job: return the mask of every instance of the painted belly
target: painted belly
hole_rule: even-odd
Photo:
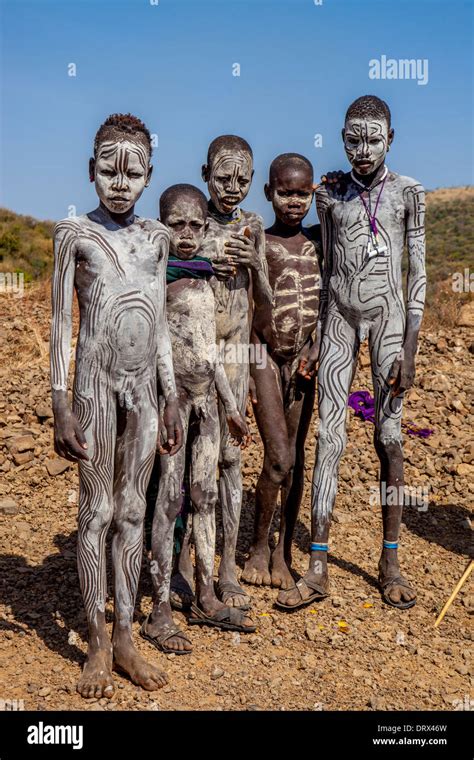
[[[153,303],[141,294],[128,294],[117,298],[112,308],[107,328],[107,342],[114,356],[116,366],[128,371],[138,369],[155,360],[156,333],[155,320],[155,309]]]

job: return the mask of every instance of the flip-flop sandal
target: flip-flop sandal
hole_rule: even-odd
[[[225,594],[229,594],[241,596],[248,597],[248,594],[238,585],[232,582],[228,581],[217,581],[217,590],[219,599],[225,604],[227,604],[222,597]],[[251,604],[249,603],[235,608],[243,611],[247,611],[251,609]]]
[[[177,579],[173,581],[174,575],[171,580],[170,595],[170,603],[172,608],[177,611],[185,611],[189,610],[195,598],[194,594],[190,585],[182,576],[177,575]],[[182,596],[187,596],[192,600],[187,603],[183,602]]]
[[[171,648],[165,646],[166,641],[173,637],[181,638],[183,640],[192,643],[183,631],[178,627],[173,628],[162,635],[152,636],[146,632],[146,626],[149,619],[149,615],[140,628],[140,636],[146,640],[154,646],[161,652],[167,654],[185,655],[192,653],[192,649],[188,649],[178,650]]]
[[[240,608],[230,607],[220,610],[214,616],[209,616],[197,606],[193,604],[191,607],[192,615],[188,619],[188,625],[195,625],[216,627],[222,630],[233,631],[237,631],[243,633],[252,633],[256,631],[256,626],[246,626],[242,625],[242,621],[245,617],[245,611]]]
[[[293,605],[287,605],[277,600],[275,602],[275,606],[284,610],[294,610],[308,605],[312,603],[323,599],[329,596],[328,592],[325,590],[317,583],[302,578],[295,584],[294,588],[298,589],[300,596],[300,601]],[[307,598],[303,598],[302,593],[302,588],[305,586],[315,592]],[[293,590],[292,588],[287,590]]]
[[[389,605],[399,609],[408,609],[412,607],[416,604],[416,597],[409,601],[405,601],[395,602],[389,597],[388,592],[393,585],[398,585],[409,590],[413,591],[413,589],[407,581],[399,575],[388,579],[383,582],[379,579],[379,583],[381,587],[383,600]]]

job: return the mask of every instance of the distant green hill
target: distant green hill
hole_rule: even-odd
[[[23,272],[25,282],[36,280],[51,274],[53,259],[52,236],[54,223],[49,221],[40,221],[30,216],[20,215],[1,207],[0,212],[0,272]]]
[[[451,277],[454,271],[462,271],[466,266],[474,273],[474,187],[444,188],[429,192],[427,196],[427,216],[426,220],[427,240],[427,267],[430,302],[439,283]],[[0,272],[23,272],[26,282],[40,279],[51,274],[53,257],[51,237],[54,223],[50,221],[39,221],[29,216],[20,215],[6,209],[0,209]]]

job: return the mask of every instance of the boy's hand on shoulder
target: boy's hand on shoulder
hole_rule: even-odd
[[[231,233],[231,239],[225,242],[224,246],[227,253],[235,264],[248,267],[256,272],[263,266],[256,248],[255,243],[250,228],[246,227],[243,234]]]
[[[81,426],[75,414],[67,407],[55,413],[54,418],[54,447],[55,451],[59,456],[71,461],[76,462],[79,460],[89,460],[87,453],[87,444],[85,436]]]
[[[250,434],[246,423],[241,414],[237,411],[231,414],[226,417],[233,446],[234,445],[238,445],[242,448],[246,448],[250,440]]]
[[[163,423],[160,427],[158,436],[157,445],[158,452],[162,455],[173,455],[178,452],[182,445],[183,437],[183,432],[180,418],[177,398],[174,396],[167,399],[163,416]]]
[[[347,176],[341,169],[336,171],[328,172],[321,176],[321,184],[326,190],[331,197],[341,197],[345,196],[348,187]]]

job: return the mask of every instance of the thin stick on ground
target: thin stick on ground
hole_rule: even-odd
[[[472,571],[474,567],[474,560],[471,560],[462,576],[453,591],[442,610],[435,623],[434,628],[438,627],[448,610],[457,595]]]

